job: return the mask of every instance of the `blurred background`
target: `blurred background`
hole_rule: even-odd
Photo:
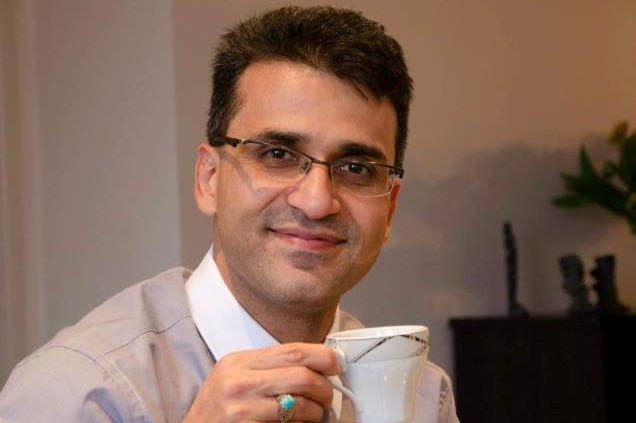
[[[343,306],[369,324],[422,323],[431,328],[431,359],[453,373],[453,354],[449,318],[507,315],[505,258],[502,231],[503,221],[510,221],[516,236],[519,267],[518,300],[534,315],[564,315],[569,302],[558,265],[560,255],[578,253],[589,271],[598,255],[615,254],[620,301],[636,310],[636,239],[624,221],[597,207],[568,211],[551,205],[551,199],[562,193],[561,172],[577,173],[579,147],[585,145],[596,164],[616,154],[604,140],[617,120],[627,119],[636,125],[636,2],[629,0],[340,1],[319,2],[353,8],[384,24],[388,32],[401,42],[415,82],[405,180],[394,222],[393,236],[372,272],[343,299]],[[211,222],[197,212],[191,195],[196,146],[205,140],[211,50],[223,30],[253,13],[284,4],[315,5],[311,1],[195,0],[0,0],[0,271],[0,387],[17,361],[117,291],[172,266],[195,267],[209,246]]]

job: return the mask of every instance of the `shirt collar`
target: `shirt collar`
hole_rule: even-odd
[[[194,323],[214,357],[216,361],[231,353],[243,350],[248,350],[277,345],[280,343],[249,315],[238,302],[226,285],[221,276],[210,249],[206,254],[199,265],[185,283],[186,293]],[[329,333],[339,330],[340,326],[339,308]]]

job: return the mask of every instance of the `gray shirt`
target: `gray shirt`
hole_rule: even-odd
[[[198,332],[191,315],[183,284],[190,274],[187,269],[177,268],[126,289],[95,309],[75,325],[62,330],[50,341],[16,366],[0,394],[0,423],[43,423],[138,422],[151,423],[180,422],[189,409],[201,386],[214,365],[214,359]],[[443,371],[431,363],[425,370],[427,382],[420,387],[435,409],[436,421],[444,423],[457,421],[450,381]],[[359,327],[359,322],[342,312],[339,331]]]

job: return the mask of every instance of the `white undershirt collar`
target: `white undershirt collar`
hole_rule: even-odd
[[[209,250],[197,268],[186,281],[186,291],[193,319],[196,326],[216,361],[231,353],[242,350],[260,348],[280,344],[252,318],[238,302],[227,287],[223,280],[212,256],[212,250]]]

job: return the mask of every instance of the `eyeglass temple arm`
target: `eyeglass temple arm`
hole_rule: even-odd
[[[219,147],[227,144],[233,147],[235,147],[242,142],[242,140],[235,138],[224,136],[216,136],[210,141],[210,145],[214,147]]]

